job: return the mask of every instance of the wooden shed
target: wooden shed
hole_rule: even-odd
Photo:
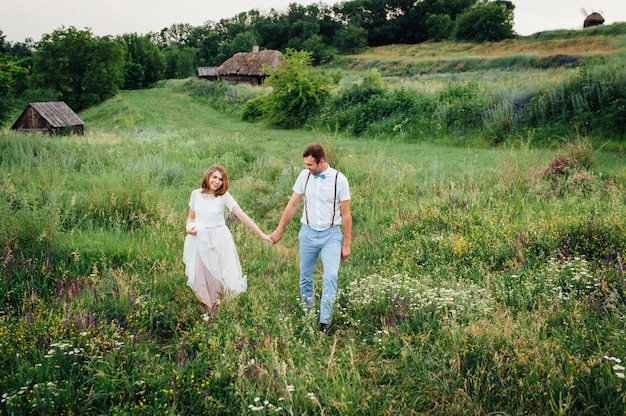
[[[267,64],[272,67],[279,65],[283,58],[282,52],[275,50],[265,50],[259,51],[257,46],[252,52],[240,52],[222,63],[217,69],[217,75],[220,80],[224,82],[237,83],[248,83],[254,85],[259,85],[263,83],[265,79],[269,74],[267,73],[262,73],[261,68],[263,64]]]
[[[30,103],[11,128],[14,130],[28,132],[40,132],[52,134],[83,134],[84,130],[84,123],[65,102],[37,102]]]
[[[217,67],[198,67],[197,70],[197,76],[201,79],[212,81],[214,81],[218,79],[217,74]]]

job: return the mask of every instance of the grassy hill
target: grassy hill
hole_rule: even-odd
[[[507,57],[510,63],[521,57],[531,57],[538,60],[560,56],[569,56],[581,58],[607,56],[623,53],[626,49],[626,23],[616,23],[612,25],[582,30],[562,30],[547,32],[542,32],[529,36],[498,42],[489,42],[481,44],[445,41],[412,45],[391,45],[369,48],[364,52],[353,55],[348,55],[347,60],[391,62],[421,64],[452,60],[471,59],[481,59],[488,60],[499,59],[504,62]]]
[[[596,146],[585,136],[562,138],[559,145],[544,147],[523,141],[493,147],[451,146],[376,137],[360,138],[319,129],[280,130],[241,121],[237,113],[218,112],[213,98],[192,98],[184,81],[169,81],[151,90],[121,92],[117,97],[79,114],[86,123],[85,136],[51,137],[0,131],[0,305],[0,391],[0,414],[124,414],[128,415],[263,414],[436,414],[624,414],[626,408],[623,361],[626,357],[624,254],[626,246],[626,155],[617,146]],[[345,173],[350,182],[354,223],[351,257],[342,263],[334,314],[335,336],[329,337],[317,332],[317,314],[306,314],[298,301],[298,213],[277,246],[264,243],[238,221],[229,222],[249,284],[248,292],[214,310],[204,310],[186,284],[182,254],[188,198],[208,166],[217,162],[228,168],[233,196],[262,229],[270,232],[277,224],[302,165],[301,150],[313,140],[325,144],[331,165]]]

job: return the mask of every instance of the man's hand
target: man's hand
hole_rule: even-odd
[[[277,229],[270,235],[270,239],[274,245],[275,244],[276,244],[282,239],[283,233]]]

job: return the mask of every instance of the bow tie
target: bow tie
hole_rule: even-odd
[[[325,174],[321,173],[316,174],[312,175],[315,177],[313,178],[320,178],[325,179]]]

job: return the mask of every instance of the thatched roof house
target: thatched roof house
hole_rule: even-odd
[[[65,102],[37,102],[30,103],[11,128],[18,131],[66,134],[70,133],[83,134],[84,130],[84,123]]]
[[[602,25],[605,21],[605,20],[599,13],[595,12],[593,12],[586,17],[583,24],[583,28],[585,28]]]
[[[263,83],[265,79],[269,74],[260,72],[263,64],[267,64],[272,67],[276,67],[280,63],[283,58],[281,52],[274,50],[265,50],[259,51],[256,46],[253,51],[249,53],[245,52],[238,53],[224,62],[217,69],[217,75],[221,81],[235,83],[249,83],[253,85],[259,85]]]
[[[217,67],[198,67],[197,70],[197,74],[200,79],[203,79],[212,81],[217,80]]]

